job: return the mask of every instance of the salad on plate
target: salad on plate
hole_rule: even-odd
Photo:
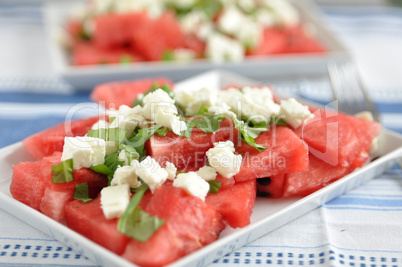
[[[366,163],[374,152],[381,125],[370,119],[370,114],[364,113],[353,116],[322,108],[305,105],[293,98],[277,99],[273,88],[263,85],[238,86],[234,84],[224,88],[205,87],[176,91],[172,82],[165,78],[152,78],[132,81],[107,83],[97,86],[90,97],[107,108],[107,116],[70,121],[31,136],[23,141],[25,148],[37,161],[15,164],[10,191],[13,197],[74,230],[111,251],[140,266],[162,266],[173,262],[215,241],[225,228],[243,228],[249,224],[256,197],[285,198],[308,195],[345,176]]]
[[[306,53],[325,53],[326,49],[314,36],[314,26],[302,21],[299,11],[289,2],[284,0],[243,0],[239,1],[227,0],[150,0],[146,1],[126,0],[93,0],[84,5],[79,5],[66,22],[63,43],[70,52],[70,63],[75,66],[117,63],[125,64],[133,62],[154,61],[189,61],[204,58],[216,63],[229,62],[242,62],[246,57],[279,54]]]

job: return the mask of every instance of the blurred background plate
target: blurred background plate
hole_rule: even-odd
[[[322,74],[326,72],[326,66],[329,61],[343,60],[350,56],[342,44],[326,26],[328,25],[313,2],[308,0],[291,1],[299,11],[303,22],[312,25],[315,29],[316,38],[328,49],[328,53],[315,53],[293,54],[249,57],[242,63],[231,63],[215,64],[205,60],[197,60],[190,63],[174,62],[153,62],[133,63],[129,65],[114,64],[90,66],[72,66],[69,62],[69,55],[58,40],[69,15],[76,4],[84,1],[50,1],[45,4],[44,17],[47,34],[47,41],[53,67],[57,74],[73,86],[75,90],[86,91],[90,90],[97,84],[113,80],[122,80],[146,77],[166,76],[174,81],[180,80],[217,67],[248,76],[255,79],[266,80],[272,77],[278,78],[282,76],[297,75],[309,75]]]

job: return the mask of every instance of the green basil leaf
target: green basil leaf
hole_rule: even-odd
[[[183,136],[189,138],[191,137],[191,133],[193,128],[196,127],[200,129],[206,133],[210,133],[215,132],[219,129],[220,125],[219,124],[224,118],[223,116],[219,116],[211,115],[208,114],[200,118],[196,118],[189,120],[182,120],[186,123],[187,129],[187,130],[181,132],[181,136]]]
[[[89,194],[88,183],[80,183],[82,184],[78,184],[75,186],[74,195],[73,194],[74,199],[79,200],[80,200],[84,203],[88,202],[93,200],[93,199],[89,197]]]
[[[156,133],[160,136],[166,136],[168,128],[161,128],[157,130]]]
[[[269,124],[272,125],[270,124],[274,124],[282,126],[287,126],[286,121],[285,123],[284,119],[277,117],[271,117]]]
[[[209,181],[208,181],[210,185],[210,188],[209,193],[215,194],[218,193],[219,190],[221,186],[221,182],[219,181],[211,180]]]
[[[145,142],[149,140],[153,134],[154,135],[162,126],[160,125],[151,125],[150,127],[144,128],[139,129],[138,132],[134,132],[132,136],[124,143],[134,148],[137,152],[139,155],[139,159],[141,159],[146,155],[145,146]]]
[[[97,166],[90,167],[90,169],[98,173],[104,174],[106,175],[113,174],[113,171],[108,167],[104,164],[99,164],[101,165],[95,165]]]
[[[209,111],[207,110],[209,109],[205,108],[202,104],[197,114],[198,115],[202,116],[203,115]]]
[[[87,134],[87,136],[102,139],[106,141],[113,141],[117,143],[121,143],[125,140],[126,136],[126,131],[122,129],[117,127],[118,128],[111,128],[103,129],[103,128],[95,130],[89,130]]]
[[[266,149],[264,146],[256,144],[255,140],[261,132],[268,131],[268,128],[264,127],[260,128],[256,128],[248,126],[244,121],[238,120],[236,116],[232,114],[232,119],[234,123],[236,128],[240,131],[242,140],[249,145],[253,147],[259,151]]]
[[[118,158],[118,152],[115,152],[115,153],[108,155],[105,157],[105,161],[104,165],[108,168],[114,173],[115,171],[118,167],[123,165],[124,163],[123,161],[119,161]]]
[[[133,62],[133,61],[131,56],[127,54],[125,54],[121,56],[119,62],[121,64],[128,64]]]
[[[119,146],[120,151],[121,150],[125,150],[126,158],[127,156],[128,165],[130,165],[133,160],[138,160],[139,158],[139,154],[136,150],[136,149],[128,145],[123,144]]]
[[[143,196],[147,189],[146,189],[138,190],[134,195],[125,211],[118,221],[118,231],[124,234],[141,242],[146,242],[152,235],[156,231],[164,224],[165,220],[159,218],[155,216],[151,216],[140,208],[139,204]]]
[[[52,166],[52,182],[55,183],[65,183],[69,182],[74,181],[73,168],[73,159],[67,159],[56,166]]]
[[[167,50],[163,52],[162,57],[162,61],[173,61],[175,58],[174,52],[171,50]]]

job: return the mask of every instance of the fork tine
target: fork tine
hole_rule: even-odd
[[[379,120],[378,113],[374,104],[370,99],[366,91],[365,90],[356,68],[351,62],[347,62],[340,64],[334,62],[328,63],[328,71],[332,88],[333,95],[336,100],[338,100],[338,109],[346,113],[353,114],[363,111],[370,111],[372,114],[374,119],[377,121]]]

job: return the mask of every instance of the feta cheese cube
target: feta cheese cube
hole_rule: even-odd
[[[106,129],[109,127],[109,123],[107,121],[103,120],[100,120],[94,124],[91,128],[91,130]]]
[[[120,184],[122,185],[111,186],[103,188],[101,192],[101,206],[103,213],[107,219],[117,218],[121,216],[124,212],[128,205],[130,201],[130,188],[129,184]]]
[[[280,112],[281,116],[285,121],[287,123],[293,128],[295,129],[302,125],[303,123],[306,119],[314,117],[314,114],[311,113],[307,105],[304,105],[299,102],[295,99],[294,98],[290,98],[286,100],[281,100],[281,107]]]
[[[166,165],[165,170],[166,170],[168,174],[168,178],[167,179],[171,180],[175,180],[174,179],[176,176],[177,169],[173,163],[167,162],[166,161]]]
[[[218,33],[212,33],[208,38],[206,44],[206,48],[205,52],[207,57],[214,63],[221,63],[226,61],[239,62],[243,60],[245,52],[244,48],[240,42],[234,39],[232,39],[222,34]]]
[[[135,172],[139,178],[141,178],[149,187],[152,193],[160,186],[166,181],[169,175],[167,171],[160,166],[159,163],[149,156],[147,156],[144,160],[139,163],[137,167]],[[136,165],[134,162],[133,160],[132,165]]]
[[[211,180],[215,180],[217,175],[217,174],[216,170],[212,167],[208,166],[203,166],[197,171],[196,172],[200,177],[207,181]]]
[[[112,179],[110,184],[113,186],[116,185],[129,184],[130,188],[134,188],[139,187],[142,183],[138,180],[138,176],[136,174],[136,167],[132,165],[128,165],[126,166],[118,167],[115,172]]]
[[[214,148],[209,149],[206,153],[208,159],[209,165],[215,169],[219,174],[226,178],[230,178],[239,172],[242,160],[242,156],[234,154],[235,150],[234,145],[230,140],[225,142],[220,142],[214,143]]]
[[[64,142],[63,151],[62,155],[61,160],[64,161],[68,159],[73,159],[73,165],[74,169],[79,169],[83,167],[89,167],[98,165],[104,163],[106,152],[106,144],[105,140],[97,138],[89,137],[65,137]]]
[[[210,187],[209,183],[200,177],[197,173],[193,172],[190,172],[186,173],[179,173],[173,183],[173,186],[176,187],[182,188],[188,193],[205,201],[205,198],[209,191]]]
[[[142,108],[141,106],[137,106],[133,108],[131,108],[125,105],[119,106],[119,110],[108,110],[108,112],[109,116],[112,121],[109,126],[109,128],[120,128],[126,131],[126,137],[129,137],[137,126],[142,123],[145,119],[142,115]]]

